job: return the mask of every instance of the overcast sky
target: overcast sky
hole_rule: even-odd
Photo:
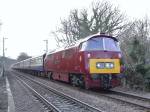
[[[55,30],[56,26],[58,26],[60,22],[60,18],[68,17],[67,16],[71,9],[77,8],[80,9],[84,8],[88,8],[93,0],[0,0],[0,20],[3,24],[0,29],[0,55],[2,55],[2,39],[3,37],[8,38],[6,41],[6,56],[12,58],[17,58],[20,52],[26,52],[28,55],[35,56],[41,55],[44,51],[45,47],[45,42],[42,40],[48,39],[49,41],[49,49],[51,49],[55,48],[55,43],[54,38],[50,33],[50,32]],[[116,6],[118,6],[120,10],[124,13],[126,13],[127,17],[132,20],[145,17],[147,15],[149,18],[150,14],[149,16],[150,9],[148,0],[109,0],[110,2]]]

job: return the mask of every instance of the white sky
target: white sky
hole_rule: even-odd
[[[60,24],[60,18],[68,17],[67,16],[71,9],[77,8],[81,9],[84,8],[88,8],[93,0],[0,0],[0,21],[2,21],[2,24],[0,32],[0,55],[2,55],[2,37],[4,37],[8,38],[6,41],[6,56],[9,57],[13,58],[17,58],[20,52],[25,52],[29,55],[34,56],[40,55],[45,52],[44,51],[45,47],[45,42],[42,40],[48,39],[49,41],[49,49],[51,49],[55,48],[55,43],[54,38],[50,33],[50,32],[55,30],[56,26]],[[126,14],[129,19],[133,19],[145,17],[147,15],[149,18],[150,14],[149,16],[150,9],[148,0],[108,0],[112,3],[119,7],[122,12],[126,13]]]

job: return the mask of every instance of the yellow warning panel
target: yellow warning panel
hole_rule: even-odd
[[[90,59],[89,62],[90,68],[90,72],[91,74],[96,73],[101,73],[99,74],[104,73],[120,73],[120,60],[118,59]]]

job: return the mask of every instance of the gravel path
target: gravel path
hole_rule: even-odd
[[[7,112],[7,108],[8,104],[7,99],[8,101],[7,97],[6,84],[6,82],[5,77],[0,77],[0,112]]]
[[[64,86],[63,82],[62,84],[57,82],[47,81],[49,80],[40,79],[40,78],[29,75],[29,76],[38,81],[43,81],[41,82],[56,89],[65,93],[65,94],[69,94],[69,95],[78,99],[85,102],[98,108],[104,111],[109,112],[145,112],[145,111],[141,109],[134,106],[132,106],[128,104],[126,104],[116,101],[113,100],[102,96],[96,95],[92,95],[91,93],[93,92],[89,91],[86,91],[75,87],[69,86]],[[25,75],[27,75],[26,73]]]
[[[21,84],[16,81],[14,77],[11,76],[11,74],[7,74],[8,79],[10,84],[10,88],[13,95],[15,106],[15,112],[47,112],[47,111],[43,106],[43,104],[42,104],[36,99],[37,98],[33,96],[30,91]]]

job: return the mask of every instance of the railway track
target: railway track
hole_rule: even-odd
[[[150,110],[150,98],[148,98],[140,96],[133,94],[126,93],[121,91],[116,91],[112,90],[108,91],[111,93],[103,95],[113,99],[118,100],[122,102],[129,103],[129,104],[144,108],[145,109],[146,109]]]
[[[88,93],[89,94],[94,95],[99,97],[103,96],[109,99],[110,99],[121,102],[121,103],[129,105],[136,107],[139,107],[145,110],[150,110],[150,99],[146,98],[136,95],[129,94],[117,91],[113,91],[111,90],[106,92],[96,91],[97,92],[82,89],[81,91],[86,93],[87,91]],[[59,83],[65,86],[68,86],[68,84],[66,84],[58,82],[53,82],[55,83]],[[79,90],[80,92],[80,89],[76,89]],[[70,85],[69,86],[70,88]]]
[[[134,95],[122,92],[110,90],[109,91],[102,93],[99,94],[105,97],[108,97],[110,99],[122,102],[126,104],[128,104],[138,107],[142,108],[146,110],[150,111],[150,99],[148,98],[143,97],[136,95]]]
[[[103,112],[102,110],[98,109],[87,104],[72,97],[67,95],[52,88],[48,87],[48,86],[34,80],[28,77],[21,75],[14,75],[17,79],[18,80],[22,83],[33,92],[36,97],[41,101],[42,101],[42,103],[48,107],[50,111],[55,112]]]
[[[110,92],[114,94],[118,94],[124,96],[131,97],[141,100],[150,102],[150,98],[141,96],[135,94],[122,92],[123,91],[110,90]]]

